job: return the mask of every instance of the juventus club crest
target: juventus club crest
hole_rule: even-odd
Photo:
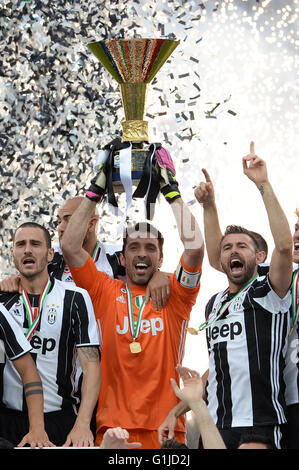
[[[53,306],[48,309],[47,318],[49,324],[51,325],[55,323],[57,315],[57,311],[55,307],[54,308]]]
[[[243,298],[241,297],[237,297],[234,301],[233,306],[233,310],[234,312],[239,311],[241,311],[243,307]]]

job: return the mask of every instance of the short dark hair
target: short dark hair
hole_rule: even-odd
[[[253,241],[255,248],[256,252],[259,252],[260,250],[258,242],[253,232],[241,226],[235,225],[228,225],[220,241],[220,247],[221,245],[223,240],[227,235],[234,234],[244,234],[249,236]]]
[[[162,449],[188,449],[188,446],[174,439],[170,439],[165,441],[164,441],[161,446]]]
[[[268,450],[269,449],[275,449],[277,448],[275,444],[273,439],[271,437],[258,434],[253,434],[250,433],[246,434],[242,434],[238,446],[249,443],[258,443],[265,444]]]
[[[139,222],[135,224],[127,226],[124,230],[123,235],[123,246],[122,251],[124,255],[125,248],[127,244],[127,240],[130,235],[135,232],[139,232],[145,234],[149,234],[151,235],[158,240],[160,255],[161,259],[163,256],[163,251],[164,239],[160,231],[151,224],[147,222]]]
[[[43,226],[35,222],[25,222],[18,226],[13,235],[13,244],[15,240],[16,232],[20,229],[26,227],[32,227],[41,229],[43,232],[45,237],[47,248],[51,248],[51,237],[49,231]]]
[[[268,246],[266,241],[261,234],[257,233],[258,232],[251,231],[251,232],[256,240],[258,245],[259,251],[264,251],[266,255],[266,259],[268,255]]]

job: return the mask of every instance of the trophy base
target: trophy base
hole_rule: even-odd
[[[133,186],[137,187],[142,176],[144,168],[145,161],[148,156],[150,151],[146,149],[142,149],[132,148],[131,165],[131,177]],[[120,177],[120,167],[119,152],[117,151],[113,157],[114,161],[112,176],[113,188],[115,193],[121,194],[125,191]]]

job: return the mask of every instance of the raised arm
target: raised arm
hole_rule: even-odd
[[[217,270],[223,272],[220,261],[220,244],[222,236],[222,233],[219,222],[214,190],[213,184],[209,174],[206,169],[201,169],[205,177],[205,182],[200,182],[194,193],[197,200],[203,206],[204,226],[204,233],[207,252],[210,265]]]
[[[161,147],[156,153],[157,162],[160,174],[160,189],[166,200],[170,205],[176,220],[180,238],[184,247],[184,251],[183,255],[185,264],[190,267],[195,267],[201,264],[204,256],[204,241],[200,229],[196,220],[189,208],[182,200],[175,174],[175,169],[169,152],[165,149]]]
[[[254,142],[250,142],[250,152],[247,156],[243,157],[243,169],[244,173],[257,187],[262,197],[268,217],[269,223],[275,246],[272,256],[270,265],[269,278],[273,288],[278,295],[282,298],[286,295],[291,284],[292,276],[292,256],[293,244],[291,231],[286,217],[283,211],[271,185],[268,178],[266,163],[255,154]]]
[[[64,258],[67,264],[71,267],[78,267],[83,266],[88,259],[89,255],[83,247],[83,243],[86,233],[89,220],[93,212],[96,203],[86,198],[85,198],[74,212],[69,221],[60,243]]]
[[[175,380],[171,379],[172,386],[178,398],[182,400],[193,411],[200,433],[203,443],[204,449],[227,449],[220,434],[209,412],[206,404],[203,398],[203,384],[199,373],[195,371],[182,366],[177,366],[177,370],[183,382],[183,389],[179,388]]]
[[[106,178],[103,164],[98,165],[98,173],[92,180],[89,188],[86,193],[86,197],[71,217],[68,223],[60,243],[66,263],[71,267],[79,267],[84,265],[87,260],[89,255],[83,248],[84,239],[86,235],[88,224],[97,203],[101,201],[105,192],[106,184]]]

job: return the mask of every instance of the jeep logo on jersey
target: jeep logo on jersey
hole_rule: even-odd
[[[147,320],[145,319],[141,321],[140,328],[140,332],[143,333],[148,333],[151,331],[153,336],[157,335],[158,331],[163,331],[164,328],[163,319],[159,317],[158,317]],[[124,322],[123,326],[118,325],[116,326],[116,330],[118,334],[126,334],[129,330],[129,321],[128,316],[124,316]]]
[[[221,342],[235,341],[242,340],[244,333],[244,322],[243,318],[234,319],[231,315],[230,317],[223,320],[219,320],[208,328],[207,335],[208,340],[211,346]]]
[[[56,338],[50,337],[52,338],[45,337],[39,332],[38,332],[31,338],[30,343],[33,349],[32,353],[37,353],[46,356],[55,354],[56,340]]]

